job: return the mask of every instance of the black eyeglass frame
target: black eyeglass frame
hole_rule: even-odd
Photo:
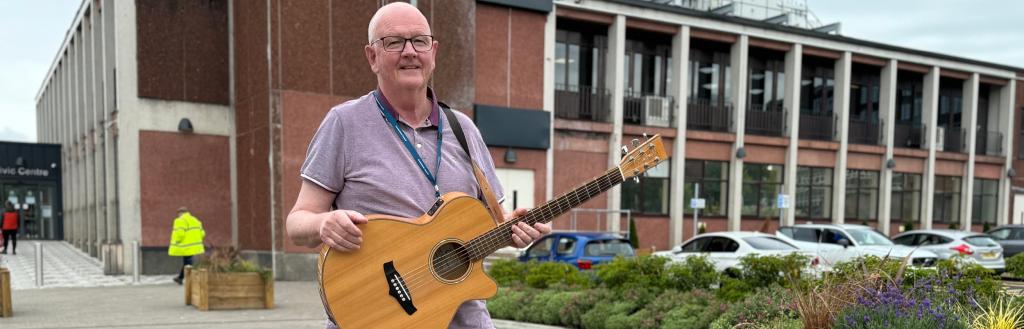
[[[412,44],[415,52],[422,53],[430,52],[433,48],[433,44],[436,40],[433,35],[415,35],[410,38],[406,38],[401,36],[386,36],[373,40],[370,44],[371,46],[379,42],[382,49],[387,52],[403,52],[407,44]],[[385,45],[384,40],[389,38],[393,38],[402,39],[402,48],[397,50],[388,50]],[[427,45],[428,49],[424,50],[417,49],[414,42],[414,39],[422,37],[427,37],[430,39]]]

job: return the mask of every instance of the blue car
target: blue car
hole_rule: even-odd
[[[535,261],[544,262],[561,262],[571,264],[582,270],[589,270],[592,266],[607,262],[618,256],[627,257],[635,257],[635,251],[627,239],[615,234],[598,232],[556,232],[543,237],[535,242],[519,256],[519,260],[523,262]]]

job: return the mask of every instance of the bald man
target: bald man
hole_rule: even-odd
[[[406,3],[397,2],[381,7],[372,18],[368,27],[368,44],[363,47],[369,65],[377,78],[377,88],[361,97],[336,106],[329,111],[310,143],[300,174],[303,181],[295,204],[287,218],[288,237],[298,245],[316,248],[323,243],[340,252],[358,251],[363,241],[360,225],[367,221],[363,214],[380,214],[413,219],[427,212],[442,193],[459,192],[480,197],[482,192],[473,175],[469,156],[463,151],[439,106],[437,94],[428,86],[434,69],[439,43],[433,36],[427,20],[417,8]],[[503,200],[503,190],[495,175],[493,162],[477,128],[467,116],[455,110],[456,116],[464,131],[473,160],[483,172],[499,200]],[[461,306],[450,324],[449,328],[494,328],[483,301],[468,301]],[[549,224],[528,225],[519,223],[511,229],[513,245],[522,248],[551,230]],[[516,209],[508,217],[525,215],[526,209]]]

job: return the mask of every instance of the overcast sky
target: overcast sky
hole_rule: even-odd
[[[1021,15],[1024,11],[1024,1],[1007,0],[991,1],[941,0],[808,0],[810,9],[823,23],[842,22],[842,34],[851,37],[1019,67],[1024,67],[1024,26]],[[0,8],[0,68],[0,140],[36,142],[35,97],[81,2],[77,0],[1,0]]]

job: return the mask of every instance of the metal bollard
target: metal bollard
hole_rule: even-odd
[[[36,254],[35,256],[36,266],[35,272],[36,276],[36,286],[41,288],[44,284],[43,275],[43,253],[42,246],[41,242],[35,242],[35,246]]]
[[[140,283],[140,273],[139,244],[138,240],[133,240],[132,245],[132,252],[133,274],[133,283]]]

